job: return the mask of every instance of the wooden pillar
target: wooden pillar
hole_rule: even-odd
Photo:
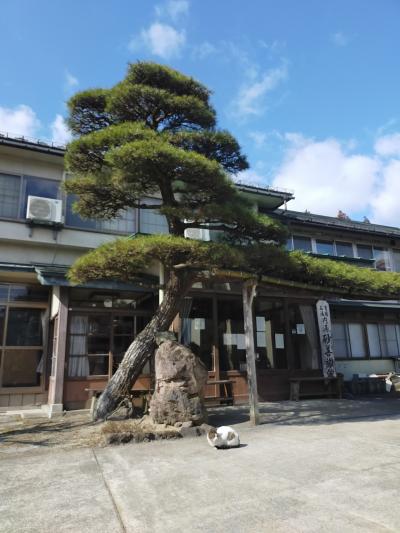
[[[49,410],[49,416],[63,411],[63,394],[65,369],[67,334],[68,310],[68,287],[60,287],[58,316],[56,337],[56,346],[53,348],[55,356],[53,365],[52,374],[50,377],[48,402]]]
[[[256,281],[250,280],[243,284],[243,302],[244,324],[246,351],[247,373],[249,398],[250,416],[250,421],[255,425],[259,425],[259,410],[258,403],[257,380],[255,360],[254,333],[253,306],[253,302],[256,292]]]

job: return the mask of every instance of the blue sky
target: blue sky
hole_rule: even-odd
[[[397,199],[400,195],[400,31],[400,2],[396,0],[355,0],[323,2],[314,0],[213,0],[114,0],[71,0],[67,2],[44,0],[2,0],[0,20],[3,50],[0,59],[0,131],[64,141],[69,139],[62,118],[65,113],[65,102],[74,91],[97,86],[111,86],[123,77],[128,62],[148,59],[168,64],[200,80],[212,89],[220,127],[228,129],[238,137],[252,167],[242,178],[253,183],[288,188],[296,192],[293,208],[335,215],[339,208],[357,220],[365,215],[377,222],[400,226]]]

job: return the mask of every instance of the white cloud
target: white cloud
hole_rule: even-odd
[[[243,118],[250,116],[258,116],[263,114],[265,110],[265,97],[271,92],[278,87],[278,85],[287,79],[288,75],[287,65],[283,63],[283,65],[274,69],[271,69],[264,73],[258,81],[254,81],[246,85],[241,88],[238,95],[234,100],[232,106],[234,115]]]
[[[234,182],[241,183],[249,185],[264,187],[267,185],[267,178],[254,169],[249,169],[241,172],[234,176]]]
[[[193,54],[192,54],[195,59],[199,59],[202,60],[210,56],[211,55],[218,53],[218,49],[214,45],[207,41],[206,41],[198,45],[193,48]]]
[[[169,25],[155,22],[146,30],[142,30],[139,40],[134,38],[129,45],[129,49],[132,51],[136,50],[140,45],[144,44],[150,51],[153,54],[166,59],[179,55],[181,49],[184,45],[186,40],[185,30],[178,31]]]
[[[382,165],[380,161],[373,156],[346,153],[342,143],[335,139],[329,139],[321,141],[315,141],[305,138],[299,134],[287,134],[286,138],[289,142],[285,159],[272,182],[273,186],[282,187],[294,190],[296,198],[291,204],[291,208],[302,211],[307,210],[313,212],[336,216],[339,209],[349,214],[369,210],[371,201],[377,184],[381,176]]]
[[[383,137],[378,138],[375,144],[375,150],[379,155],[384,156],[400,156],[400,133],[394,133],[394,134],[382,136]]]
[[[65,72],[65,87],[71,89],[75,87],[79,84],[79,80],[67,70]]]
[[[400,227],[399,205],[400,191],[400,160],[390,160],[383,169],[382,176],[375,195],[371,199],[373,218],[377,223],[386,224]]]
[[[189,0],[170,0],[163,5],[159,5],[155,7],[156,16],[161,17],[167,16],[175,22],[180,18],[188,14],[189,8]]]
[[[70,141],[72,137],[71,133],[68,128],[63,117],[59,114],[57,114],[55,120],[52,122],[51,127],[52,141],[58,144],[65,144]]]
[[[26,105],[22,104],[14,108],[0,107],[0,131],[12,134],[30,137],[34,137],[36,136],[41,125],[40,122],[32,108]]]
[[[268,134],[264,132],[256,131],[252,131],[248,133],[248,135],[252,140],[257,148],[260,148],[264,146],[267,140],[268,136]]]
[[[333,43],[334,44],[339,47],[345,47],[349,43],[349,39],[343,32],[339,31],[330,36]]]
[[[290,202],[290,208],[301,211],[307,210],[316,213],[336,216],[339,209],[355,219],[360,218],[365,214],[372,221],[378,224],[385,224],[400,227],[398,200],[400,196],[400,132],[378,138],[375,144],[375,152],[367,155],[353,152],[357,146],[354,142],[342,142],[336,139],[315,140],[307,138],[298,133],[287,133],[280,136],[287,143],[284,159],[271,181],[272,186],[292,189],[295,193],[295,200]],[[388,159],[387,156],[398,156]]]

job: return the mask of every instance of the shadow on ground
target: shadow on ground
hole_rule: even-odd
[[[297,425],[322,424],[331,424],[341,422],[363,420],[370,418],[392,418],[400,415],[400,398],[390,398],[377,396],[354,399],[307,400],[296,402],[291,401],[265,402],[259,404],[260,418],[260,424]],[[249,422],[249,409],[248,405],[208,408],[209,418],[209,424],[215,426],[244,424]]]

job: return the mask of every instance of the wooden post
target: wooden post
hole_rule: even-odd
[[[57,413],[62,413],[63,409],[63,396],[66,354],[67,333],[68,313],[68,288],[64,287],[60,287],[59,305],[58,314],[58,330],[56,333],[57,340],[56,345],[53,349],[55,353],[55,362],[53,370],[54,374],[50,376],[48,402],[49,417]]]
[[[255,360],[254,333],[253,308],[253,302],[256,292],[256,280],[248,280],[243,285],[243,302],[244,324],[246,351],[247,373],[249,397],[250,415],[250,421],[255,425],[259,425],[258,391],[257,393],[257,380]]]

